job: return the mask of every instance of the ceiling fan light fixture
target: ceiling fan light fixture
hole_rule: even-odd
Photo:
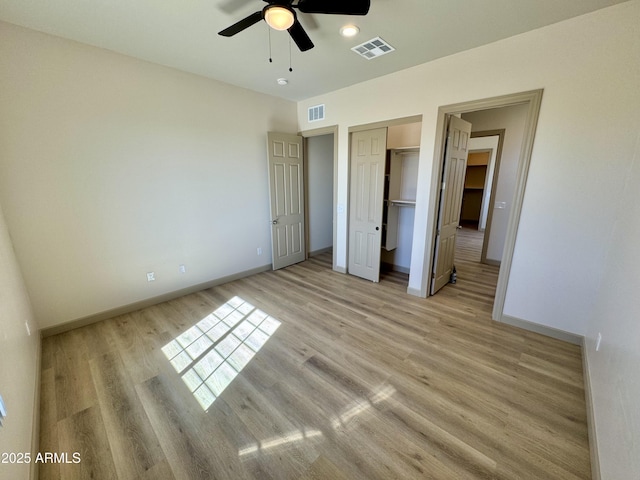
[[[359,32],[359,28],[355,25],[346,25],[340,28],[340,34],[344,37],[352,37],[358,34]]]
[[[289,29],[294,24],[295,18],[293,11],[285,7],[277,5],[272,5],[265,8],[264,17],[267,24],[273,29],[281,31]]]

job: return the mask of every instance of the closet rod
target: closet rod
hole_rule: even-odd
[[[409,200],[389,200],[390,204],[393,205],[401,207],[415,207],[415,201]]]

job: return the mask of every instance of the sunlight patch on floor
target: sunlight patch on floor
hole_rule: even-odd
[[[237,296],[234,297],[163,347],[162,351],[202,407],[206,411],[277,330],[281,322]]]

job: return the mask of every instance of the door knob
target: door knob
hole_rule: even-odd
[[[272,225],[276,225],[278,223],[277,218],[275,221],[274,219],[271,223]]]
[[[379,229],[379,227],[377,226],[375,228],[377,232]]]

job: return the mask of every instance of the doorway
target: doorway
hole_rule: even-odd
[[[500,253],[501,260],[492,315],[492,319],[500,321],[502,317],[508,282],[522,206],[536,127],[542,96],[542,90],[521,93],[445,106],[439,108],[436,138],[441,140],[435,144],[433,179],[438,179],[442,177],[442,160],[445,148],[445,131],[446,118],[453,115],[470,116],[475,113],[505,107],[524,105],[525,114],[522,138],[518,150],[517,162],[515,166],[515,176],[509,211],[505,212],[504,233],[504,239]],[[430,257],[425,259],[426,272],[431,272],[433,267],[436,235],[436,217],[439,206],[439,199],[435,192],[437,185],[436,180],[432,180],[432,196],[428,227],[428,236],[431,240]],[[428,282],[423,270],[423,277],[421,283],[420,296],[426,296]],[[501,200],[499,204],[494,203],[493,207],[502,207]],[[418,293],[410,289],[409,293]]]
[[[460,226],[481,231],[486,228],[482,224],[483,202],[487,188],[488,172],[493,151],[491,149],[487,150],[482,150],[474,149],[470,146],[467,161],[460,216]]]
[[[482,196],[477,227],[478,231],[482,232],[482,237],[480,262],[484,264],[495,265],[499,266],[500,260],[487,258],[487,253],[488,241],[491,235],[491,228],[493,217],[493,209],[495,205],[496,192],[505,134],[505,129],[495,129],[497,130],[472,131],[470,142],[470,153],[480,152],[481,153],[488,152],[489,156],[487,164],[484,187],[482,190]],[[464,214],[460,216],[464,220]],[[478,162],[482,165],[483,161]]]
[[[305,216],[308,220],[305,225],[305,237],[307,257],[331,252],[332,258],[332,268],[338,271],[335,252],[336,238],[337,188],[338,126],[331,126],[298,133],[303,137],[304,142],[305,182]]]
[[[334,166],[334,134],[326,134],[304,138],[304,144],[306,199],[306,218],[307,258],[331,251],[333,247],[333,188]]]

